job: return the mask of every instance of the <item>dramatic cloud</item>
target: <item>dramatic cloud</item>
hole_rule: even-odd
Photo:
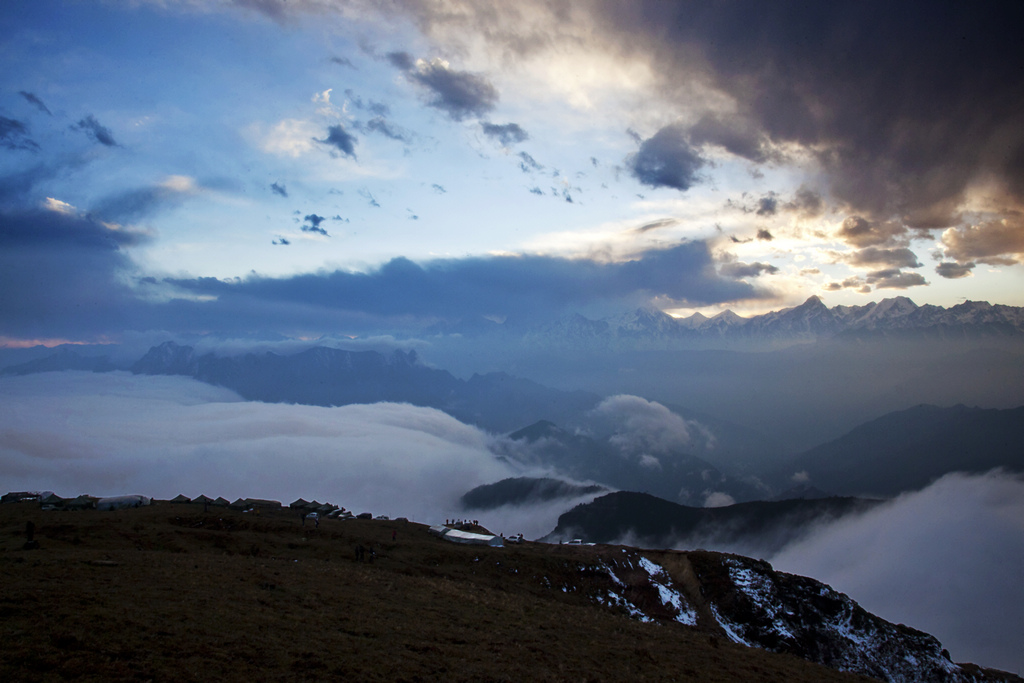
[[[327,138],[323,139],[314,138],[315,141],[334,147],[343,154],[354,159],[356,158],[355,147],[357,140],[354,136],[347,132],[341,124],[329,126]]]
[[[935,269],[937,274],[944,278],[951,279],[957,279],[970,276],[972,271],[977,265],[973,262],[969,262],[962,264],[954,262],[944,262],[937,265]]]
[[[273,193],[280,195],[279,196],[287,198],[288,194],[286,187],[283,183],[274,182],[269,186]]]
[[[698,172],[706,163],[699,153],[688,141],[685,130],[677,123],[663,128],[652,137],[642,142],[639,151],[627,158],[626,164],[635,178],[644,184],[653,187],[668,187],[684,191],[700,181]]]
[[[67,497],[87,492],[96,495],[138,493],[164,499],[175,495],[271,498],[287,503],[299,497],[330,501],[354,510],[407,517],[430,524],[457,515],[459,497],[472,487],[516,475],[489,452],[487,435],[436,410],[396,404],[356,405],[334,408],[245,402],[232,392],[184,378],[82,373],[50,373],[0,380],[0,477],[14,490],[49,489]]]
[[[981,10],[951,3],[932,13],[910,13],[885,2],[862,2],[854,8],[834,4],[810,8],[802,3],[731,3],[709,7],[696,3],[639,2],[602,4],[591,17],[600,27],[594,41],[645,56],[678,106],[690,106],[687,82],[708,82],[733,99],[751,129],[729,151],[756,160],[758,132],[776,144],[795,144],[814,151],[826,170],[834,193],[854,206],[879,215],[901,210],[914,225],[915,214],[935,216],[960,199],[969,184],[992,173],[1002,177],[1020,193],[1024,188],[1024,166],[1012,161],[1024,146],[1024,132],[1016,122],[1024,104],[1024,89],[1014,65],[1019,56],[1012,36],[1024,10],[1015,3],[992,3]],[[971,102],[970,106],[950,107],[949,102]]]
[[[147,235],[126,229],[116,229],[68,211],[36,211],[0,214],[0,290],[6,294],[0,298],[0,317],[6,334],[37,338],[65,334],[97,334],[145,323],[144,319],[131,321],[140,308],[123,276],[134,267],[123,249],[149,241]]]
[[[708,144],[719,146],[737,156],[762,164],[770,159],[771,154],[766,136],[750,121],[734,116],[707,114],[689,129],[689,141],[695,146],[702,146]]]
[[[870,272],[865,277],[865,281],[879,289],[904,289],[915,286],[919,286],[928,284],[924,277],[917,273],[904,273],[898,269],[886,269]]]
[[[448,63],[441,59],[435,59],[430,62],[423,60],[415,60],[404,51],[387,54],[388,61],[394,66],[404,72],[409,79],[423,87],[429,92],[428,105],[444,112],[455,121],[461,121],[469,117],[480,117],[494,109],[499,99],[498,91],[485,77],[468,72],[451,69]]]
[[[358,312],[375,316],[462,317],[473,315],[511,317],[519,321],[544,320],[570,307],[637,296],[660,296],[682,301],[708,302],[757,297],[759,292],[747,283],[718,276],[706,243],[688,242],[669,249],[644,253],[636,260],[610,263],[545,256],[497,256],[439,260],[418,264],[403,258],[394,259],[377,269],[362,273],[338,271],[281,278],[250,277],[244,280],[225,281],[209,278],[170,281],[175,285],[202,297],[215,297],[216,303],[200,306],[212,315],[219,310],[250,311],[257,300],[280,311],[284,326],[297,315],[320,317],[319,327],[331,325],[329,313]],[[288,305],[300,306],[287,314]]]
[[[774,274],[779,272],[779,268],[771,264],[759,262],[749,263],[735,261],[723,264],[719,269],[721,274],[728,277],[735,278],[756,277],[762,274]]]
[[[917,259],[916,255],[909,248],[899,248],[885,249],[874,247],[867,247],[854,252],[847,257],[847,262],[855,266],[869,266],[873,267],[886,266],[893,268],[916,268],[922,265]]]
[[[814,577],[843,592],[869,610],[893,622],[904,623],[937,636],[950,651],[954,661],[969,661],[1016,672],[1024,668],[1020,639],[1024,585],[1019,578],[1019,568],[1024,565],[1024,482],[1018,477],[993,473],[980,476],[948,475],[923,491],[906,494],[861,516],[826,525],[805,540],[783,550],[770,560],[776,569]]]
[[[1013,219],[995,220],[974,225],[948,229],[942,233],[942,241],[945,246],[946,256],[960,262],[977,261],[985,263],[1006,264],[1016,262],[1020,255],[1024,255],[1024,220],[1014,215]]]
[[[71,127],[72,129],[84,131],[93,141],[108,147],[115,147],[119,145],[114,139],[111,131],[96,120],[94,116],[90,114]]]
[[[906,228],[898,223],[890,222],[876,222],[870,221],[861,216],[850,216],[845,219],[836,234],[841,239],[853,246],[862,247],[890,245],[898,238],[905,234]]]
[[[784,205],[785,209],[796,213],[802,218],[814,218],[819,216],[825,211],[825,203],[820,194],[802,185],[794,194],[793,199]]]
[[[39,110],[47,114],[52,116],[52,113],[39,97],[30,92],[24,91],[19,91],[19,94],[27,101],[35,106]]]
[[[38,150],[39,146],[29,137],[27,125],[17,120],[0,116],[0,146],[12,150]]]
[[[503,146],[507,147],[524,141],[529,139],[529,134],[517,124],[511,123],[501,125],[484,122],[481,125],[484,134],[497,141]]]
[[[756,237],[758,240],[765,241],[770,241],[774,240],[774,237],[770,231],[765,229],[759,229],[757,232]]]

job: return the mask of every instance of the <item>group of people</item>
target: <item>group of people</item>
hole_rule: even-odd
[[[449,520],[446,517],[445,526],[461,526],[469,524],[476,526],[480,526],[478,520],[470,520],[458,519],[460,520],[453,519]]]

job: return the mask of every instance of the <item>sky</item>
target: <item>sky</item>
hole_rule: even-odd
[[[139,331],[312,338],[394,328],[419,329],[460,315],[532,321],[574,310],[594,313],[645,304],[679,315],[732,309],[746,316],[797,304],[816,294],[829,305],[858,304],[898,295],[945,307],[970,299],[1024,306],[1024,91],[1017,35],[1024,10],[1019,3],[855,3],[525,2],[262,0],[9,0],[0,9],[0,343],[112,342]]]

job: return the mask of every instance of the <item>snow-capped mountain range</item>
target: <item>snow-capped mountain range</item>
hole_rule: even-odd
[[[632,347],[697,347],[736,344],[757,344],[780,345],[845,336],[853,337],[866,336],[945,338],[1004,337],[1024,334],[1024,308],[970,301],[947,308],[931,305],[919,306],[907,297],[896,297],[860,306],[827,306],[815,295],[800,305],[747,318],[728,310],[710,318],[699,313],[683,318],[675,318],[657,309],[641,308],[619,316],[594,321],[578,314],[568,315],[548,325],[536,328],[525,335],[528,342],[539,344]]]

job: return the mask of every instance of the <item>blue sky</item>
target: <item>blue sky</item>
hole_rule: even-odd
[[[0,8],[0,283],[7,294],[0,306],[0,338],[12,345],[38,340],[114,340],[129,330],[318,335],[465,315],[540,317],[572,310],[594,313],[648,303],[678,315],[731,308],[745,315],[795,304],[814,294],[834,304],[858,304],[899,294],[945,307],[969,299],[1024,306],[1024,129],[1019,124],[1024,85],[1010,66],[1020,49],[1008,32],[1021,8],[993,3],[984,12],[937,4],[922,16],[911,6],[863,3],[831,9],[802,2],[708,6],[697,3],[590,2],[568,3],[248,1],[13,2]]]

